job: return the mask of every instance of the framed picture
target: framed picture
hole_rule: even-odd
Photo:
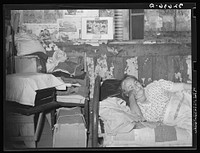
[[[65,17],[67,18],[59,19],[57,21],[59,31],[59,35],[62,37],[68,37],[69,40],[78,39],[80,38],[78,37],[81,37],[79,32],[81,29],[81,18],[77,18]]]
[[[82,18],[82,29],[81,33],[82,39],[91,39],[104,40],[113,39],[113,17],[99,17],[97,18]]]

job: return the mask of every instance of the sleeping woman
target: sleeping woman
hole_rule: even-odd
[[[176,126],[187,129],[191,132],[192,122],[191,96],[192,85],[185,83],[176,83],[162,79],[153,82],[144,87],[142,85],[134,76],[126,76],[121,83],[121,88],[124,94],[129,97],[130,108],[131,112],[137,116],[135,120],[138,121],[146,121],[154,123],[163,123],[169,125]]]

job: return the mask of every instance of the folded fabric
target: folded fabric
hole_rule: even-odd
[[[58,102],[69,103],[73,103],[84,104],[85,102],[85,97],[84,97],[80,95],[66,95],[64,96],[57,96],[56,99]]]
[[[83,86],[71,86],[73,87],[68,87],[67,90],[64,91],[64,90],[57,91],[57,95],[61,95],[59,96],[64,95],[80,95],[84,97],[86,97],[88,95],[88,91],[87,87]]]
[[[84,80],[86,75],[86,72],[83,73],[83,74],[76,76],[72,76],[68,73],[60,71],[56,71],[52,72],[53,75],[57,77],[61,77],[64,81],[66,77],[67,78],[71,78],[76,79],[80,79]]]

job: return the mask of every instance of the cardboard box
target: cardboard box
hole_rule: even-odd
[[[57,122],[54,127],[53,142],[53,147],[60,147],[64,148],[77,147],[86,147],[87,145],[87,130],[85,124],[85,120],[83,116],[83,114],[81,114],[81,108],[77,107],[73,107],[75,108],[61,108],[57,110]]]

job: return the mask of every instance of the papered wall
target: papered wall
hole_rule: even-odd
[[[50,33],[56,37],[62,37],[61,41],[73,40],[74,41],[81,38],[81,19],[87,17],[110,17],[114,18],[114,14],[115,10],[111,9],[103,9],[99,10],[15,10],[11,12],[11,16],[14,17],[16,13],[20,13],[20,25],[21,29],[26,28],[31,31],[37,35],[39,35],[40,31],[46,28],[50,31]],[[191,10],[187,9],[165,9],[167,10],[161,9],[144,9],[144,32],[145,37],[149,38],[151,37],[156,38],[156,36],[150,34],[157,32],[172,32],[164,34],[170,37],[181,37],[178,32],[191,32]],[[123,12],[123,18],[129,19],[129,10],[124,9]],[[125,33],[129,31],[129,27],[126,20],[123,26],[127,28],[122,29]],[[64,32],[60,25],[62,25],[65,27]]]
[[[46,28],[50,31],[51,39],[55,38],[56,44],[59,48],[67,52],[85,52],[87,55],[87,71],[90,78],[91,91],[90,93],[92,98],[93,93],[94,79],[99,74],[103,79],[103,80],[111,78],[122,79],[125,74],[130,74],[135,76],[145,85],[146,85],[153,81],[161,78],[177,82],[191,82],[192,75],[191,62],[191,42],[187,43],[183,42],[175,43],[170,43],[166,42],[161,44],[155,43],[142,43],[130,45],[111,44],[103,44],[97,47],[84,44],[76,44],[75,41],[80,38],[80,18],[84,16],[88,16],[87,12],[85,12],[74,10],[38,10],[34,11],[28,10],[16,12],[20,14],[20,29],[27,28],[37,35],[40,35],[41,30]],[[145,10],[145,31],[151,32],[154,31],[170,31],[174,34],[174,31],[185,31],[183,32],[191,31],[191,27],[190,23],[191,19],[190,14],[191,12],[187,10],[174,10],[169,12],[160,10]],[[93,16],[106,16],[113,17],[113,10],[99,10],[89,14]],[[62,21],[67,20],[64,24],[66,24],[66,28],[64,34],[58,26]],[[184,37],[181,34],[181,37],[190,40],[190,37]],[[173,39],[178,40],[178,34]],[[73,42],[69,41],[69,39],[73,39]],[[15,15],[16,11],[11,13]],[[49,45],[51,50],[52,47]]]

